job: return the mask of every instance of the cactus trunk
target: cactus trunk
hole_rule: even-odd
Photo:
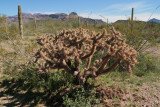
[[[85,25],[87,28],[88,24],[88,19],[86,19],[85,21]]]
[[[94,21],[94,26],[95,28],[97,23],[95,19]]]
[[[131,19],[131,31],[133,31],[133,20],[134,8],[132,8]]]
[[[6,31],[6,35],[8,32],[7,25],[8,21],[7,23],[7,17],[6,19],[6,24],[5,22]]]
[[[36,30],[37,28],[36,16],[34,18],[34,24],[36,26],[34,26]]]
[[[78,17],[78,27],[80,27],[80,17]]]
[[[21,5],[18,5],[18,17],[19,25],[20,35],[22,39],[23,37],[23,29],[22,18],[22,14]]]

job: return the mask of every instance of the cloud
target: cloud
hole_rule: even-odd
[[[153,18],[160,19],[160,14],[156,13],[153,14],[153,15],[150,13],[141,13],[139,14],[135,14],[135,16],[133,16],[137,19],[136,20],[148,21],[148,20]]]
[[[50,15],[48,14],[55,14],[57,12],[45,12],[33,11],[31,13],[31,11],[28,13],[36,14],[37,13],[46,14]]]
[[[57,12],[42,12],[42,14],[55,14]]]
[[[109,23],[110,22],[114,22],[118,20],[127,20],[128,17],[127,16],[115,15],[109,15],[97,14],[99,13],[95,14],[90,14],[90,15],[87,13],[80,13],[79,15],[83,17],[97,19],[101,19],[106,22],[108,18]]]
[[[134,8],[134,19],[144,21],[148,21],[149,17],[150,19],[155,18],[160,19],[160,13],[156,10],[157,8],[151,4],[146,3],[148,2],[142,1],[138,1],[140,2],[125,3],[115,4],[111,5],[106,8],[102,9],[99,13],[93,13],[90,15],[87,13],[80,13],[80,16],[93,18],[96,19],[103,19],[101,20],[106,21],[108,19],[109,22],[114,22],[118,20],[125,20],[129,19],[129,18],[131,14],[131,9]],[[152,14],[153,11],[153,16]],[[155,10],[157,11],[154,11]]]
[[[125,14],[129,14],[130,13],[132,8],[135,8],[133,9],[137,12],[135,13],[140,13],[148,11],[150,11],[148,12],[152,11],[153,7],[152,4],[149,4],[143,1],[139,1],[139,2],[126,3],[114,4],[107,7],[101,10],[102,12],[108,14],[106,15],[111,14],[123,14],[121,13]]]
[[[130,15],[109,15],[99,14],[97,13],[89,15],[88,13],[80,13],[79,15],[83,17],[97,19],[101,19],[106,22],[108,18],[109,23],[110,22],[114,22],[118,20],[125,20],[129,19]],[[149,17],[150,19],[155,18],[160,19],[160,14],[158,14],[154,13],[153,15],[150,13],[138,13],[140,14],[135,14],[134,17],[135,20],[144,21],[148,21]]]
[[[127,3],[119,4],[115,4],[111,5],[104,10],[109,9],[116,9],[120,11],[132,10],[130,9],[133,8],[138,8],[145,5],[142,5],[145,3],[143,2],[135,2],[133,3]]]

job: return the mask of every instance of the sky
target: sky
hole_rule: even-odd
[[[101,19],[106,22],[107,18],[109,22],[114,22],[118,20],[125,20],[129,18],[131,14],[131,9],[134,8],[134,19],[137,20],[147,21],[152,18],[155,18],[160,19],[160,0],[0,0],[0,14],[5,14],[8,16],[17,15],[18,11],[18,5],[21,5],[22,9],[22,12],[27,13],[40,13],[47,14],[60,13],[64,13],[68,14],[72,12],[76,12],[78,15],[89,18],[97,19]]]

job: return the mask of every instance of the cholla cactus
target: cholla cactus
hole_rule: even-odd
[[[112,70],[123,62],[125,62],[129,71],[131,72],[133,67],[134,67],[137,62],[136,58],[138,54],[136,50],[131,47],[127,44],[126,45],[126,40],[121,37],[121,33],[116,31],[113,27],[110,29],[110,33],[107,33],[105,28],[103,34],[99,33],[91,32],[88,30],[80,28],[81,29],[69,30],[64,30],[60,32],[56,35],[47,35],[47,34],[43,36],[38,39],[38,44],[41,44],[40,49],[36,52],[35,56],[36,58],[35,63],[39,66],[39,70],[45,72],[51,69],[63,69],[74,76],[80,81],[83,83],[86,83],[87,79],[91,77],[93,79],[102,74],[112,71]],[[111,58],[117,59],[116,60],[113,65],[107,68],[106,66]],[[97,54],[98,53],[103,53],[100,57],[93,61],[92,59],[95,54]],[[83,60],[85,60],[85,64],[83,69],[79,66],[81,65]],[[91,63],[91,59],[93,63],[92,65]]]

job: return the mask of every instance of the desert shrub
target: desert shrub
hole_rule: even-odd
[[[37,19],[36,24],[37,24],[37,28],[35,28],[35,26],[34,21],[29,21],[26,23],[24,23],[24,36],[33,36],[38,35],[38,36],[43,34],[46,33],[57,33],[57,31],[59,31],[65,28],[66,29],[74,28],[73,27],[71,22],[57,20],[55,19],[44,19],[46,20],[40,19],[42,20]]]
[[[89,88],[87,89],[82,86],[80,88],[73,90],[68,94],[66,94],[63,98],[63,104],[68,107],[92,107],[94,105],[101,106],[99,98],[96,98],[95,93],[96,90],[93,88]]]
[[[101,33],[89,32],[90,31],[84,29],[68,30],[64,30],[60,32],[56,35],[43,35],[45,36],[39,38],[38,40],[38,44],[40,44],[40,49],[36,52],[35,57],[36,58],[34,63],[36,63],[38,68],[39,68],[39,72],[46,72],[51,69],[57,68],[59,69],[63,69],[68,73],[74,76],[79,82],[84,84],[87,82],[88,78],[95,78],[98,76],[111,71],[123,62],[127,65],[122,67],[126,68],[130,73],[137,62],[136,58],[137,54],[137,52],[131,47],[127,44],[125,43],[125,39],[122,38],[120,32],[114,31],[116,30],[112,27],[109,34],[107,34],[105,30],[101,35]],[[99,53],[103,53],[102,55],[95,60],[92,60],[94,56]],[[114,59],[114,63],[110,66],[106,68],[110,59]],[[84,68],[81,68],[81,65],[84,60],[85,64]],[[93,61],[93,66],[92,64]]]
[[[8,27],[8,31],[7,29],[8,33],[9,34],[7,34],[10,39],[14,40],[18,40],[19,38],[18,33],[19,35],[19,29],[18,27],[15,23],[11,23]]]
[[[20,44],[19,40],[20,38],[21,37],[17,35],[19,32],[18,26],[16,26],[16,23],[7,21],[7,17],[5,15],[1,15],[3,16],[0,16],[0,52],[1,50],[0,55],[0,65],[1,71],[5,70],[6,73],[11,74],[10,70],[16,71],[14,70],[18,68],[14,65],[12,66],[11,62],[12,63],[13,61],[15,65],[16,60],[15,62],[15,60],[17,57],[17,52],[18,54],[17,50],[18,50],[16,46],[16,42]],[[16,41],[15,43],[15,39]]]
[[[6,27],[7,23],[6,18],[8,18],[4,15],[0,15],[0,32],[1,32],[0,36],[1,36],[0,40],[6,39],[4,38],[6,37],[2,36],[6,34]]]
[[[28,86],[30,89],[34,89],[38,91],[41,90],[47,93],[47,94],[51,94],[53,92],[57,91],[60,87],[65,86],[68,84],[69,85],[70,85],[74,84],[74,80],[72,76],[63,71],[57,71],[53,73],[53,71],[52,71],[48,73],[41,73],[37,72],[35,67],[33,65],[29,67],[28,67],[19,73],[20,74],[15,77],[16,78],[19,80],[19,79],[23,81],[24,81],[25,84],[28,84]]]
[[[79,26],[78,21],[74,20],[72,22],[72,27],[74,28],[78,28]]]
[[[100,24],[97,24],[97,28],[101,29],[106,28],[108,28],[108,24],[104,23]],[[117,28],[117,30],[118,30],[118,29]]]
[[[123,35],[126,39],[128,44],[134,47],[134,49],[138,51],[139,52],[143,52],[148,49],[151,48],[151,47],[156,45],[156,40],[154,36],[152,35],[155,33],[159,33],[155,31],[157,30],[154,31],[150,26],[149,23],[139,22],[141,21],[135,21],[131,23],[133,23],[133,27],[131,31],[131,25],[130,23],[132,22],[128,21],[123,21],[125,22],[120,22],[114,23],[115,28],[119,30]],[[154,29],[160,28],[157,25],[157,28],[155,27]]]
[[[143,76],[149,73],[150,72],[158,72],[157,64],[157,60],[154,56],[148,55],[144,55],[146,54],[142,53],[137,57],[139,58],[137,58],[139,62],[134,69],[135,72],[133,73],[138,76]]]
[[[64,21],[57,20],[51,19],[47,19],[49,20],[38,20],[37,23],[37,27],[36,31],[43,33],[57,33],[57,31],[59,31],[65,28],[66,29],[72,28],[72,23],[71,23]]]
[[[7,22],[7,17],[4,15],[0,15],[0,30],[1,34],[0,35],[1,35],[0,40],[7,40],[9,36],[11,39],[17,39],[17,37],[16,37],[19,32],[18,26],[13,22]]]

